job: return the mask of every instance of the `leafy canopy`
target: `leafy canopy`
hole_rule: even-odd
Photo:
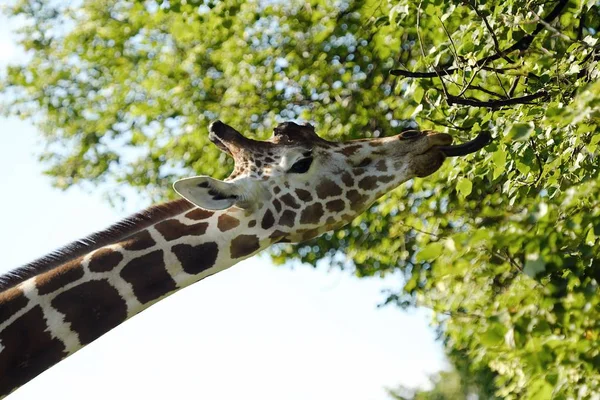
[[[600,243],[599,166],[600,85],[598,78],[600,11],[596,0],[528,0],[444,2],[440,0],[356,1],[157,1],[89,0],[74,3],[37,0],[14,0],[7,12],[23,20],[21,43],[32,57],[23,65],[10,66],[3,80],[4,112],[36,120],[43,134],[47,149],[40,155],[56,185],[63,188],[88,182],[132,186],[155,201],[170,196],[169,187],[175,178],[194,173],[225,177],[232,163],[207,142],[206,126],[215,117],[264,139],[277,121],[293,119],[310,120],[324,137],[337,140],[393,134],[412,126],[448,131],[460,142],[488,129],[496,140],[477,155],[451,160],[434,176],[412,181],[387,196],[349,226],[301,245],[275,248],[274,258],[282,262],[293,257],[312,264],[324,258],[363,277],[401,271],[405,277],[404,288],[390,288],[388,302],[402,306],[422,305],[432,308],[451,357],[464,376],[479,377],[498,397],[534,399],[584,397],[600,390],[600,309],[598,292]]]

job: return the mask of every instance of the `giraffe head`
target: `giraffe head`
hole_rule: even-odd
[[[447,146],[453,141],[450,135],[431,132],[408,131],[392,137],[356,140],[343,143],[331,142],[318,137],[310,124],[300,125],[290,122],[283,123],[275,128],[273,136],[268,141],[258,141],[247,138],[231,127],[218,121],[211,125],[209,139],[222,150],[235,159],[235,169],[224,182],[204,175],[175,182],[175,190],[189,201],[202,208],[213,210],[219,210],[235,207],[242,209],[264,229],[271,229],[273,241],[304,241],[329,230],[345,225],[362,212],[380,196],[413,177],[424,177],[433,173],[441,166],[445,158],[438,146]]]

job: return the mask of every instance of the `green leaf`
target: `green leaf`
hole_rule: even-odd
[[[430,243],[421,249],[416,255],[416,260],[420,262],[428,261],[432,261],[440,256],[444,248],[443,243],[439,242]]]
[[[597,236],[595,235],[593,227],[590,227],[588,231],[585,239],[585,243],[590,246],[592,246],[595,244]]]
[[[471,181],[471,180],[461,177],[458,181],[456,186],[458,191],[461,195],[464,198],[471,194],[473,185]]]
[[[531,135],[533,131],[533,126],[529,123],[517,123],[512,125],[508,133],[506,138],[511,141],[520,141],[528,139]]]
[[[507,330],[505,326],[499,323],[493,323],[483,334],[480,339],[482,344],[487,345],[485,346],[495,347],[504,343],[505,337]]]
[[[535,279],[537,275],[545,271],[545,263],[543,259],[537,255],[532,255],[527,257],[523,270],[525,274]]]
[[[492,155],[492,160],[494,165],[493,172],[493,180],[497,179],[504,171],[506,167],[506,152],[504,147],[501,143],[498,148]]]
[[[533,382],[529,386],[527,392],[527,400],[549,400],[553,398],[554,386],[547,382],[542,378]]]
[[[423,98],[424,93],[424,89],[420,86],[417,86],[415,89],[413,96],[414,99],[416,103],[420,104]]]

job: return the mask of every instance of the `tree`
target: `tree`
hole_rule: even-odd
[[[36,0],[16,0],[7,12],[24,20],[21,44],[32,53],[27,64],[10,66],[2,85],[5,112],[37,120],[48,148],[41,156],[58,188],[77,184],[109,182],[134,187],[155,201],[171,195],[170,184],[174,179],[194,172],[224,177],[232,164],[206,142],[206,125],[215,117],[264,139],[277,121],[293,119],[310,120],[324,137],[339,140],[396,133],[409,127],[444,130],[463,140],[488,129],[496,140],[478,155],[451,160],[433,177],[413,181],[390,194],[347,227],[304,244],[276,248],[272,256],[281,263],[293,257],[312,264],[323,258],[360,276],[382,275],[399,270],[405,274],[405,286],[389,289],[388,304],[430,306],[453,363],[472,376],[493,381],[496,396],[531,399],[585,397],[600,390],[600,309],[598,293],[600,241],[599,164],[600,84],[598,78],[600,8],[596,1],[528,0],[444,2],[440,0],[265,2],[179,0],[163,1],[90,0],[74,4]]]
[[[449,371],[441,371],[436,375],[431,377],[432,388],[428,389],[414,389],[403,387],[387,391],[393,400],[472,400],[476,399],[481,400],[494,399],[493,393],[488,393],[467,380],[469,377],[463,376],[456,370]]]

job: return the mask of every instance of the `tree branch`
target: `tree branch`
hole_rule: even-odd
[[[508,99],[506,98],[511,96],[506,96],[501,94],[487,89],[478,85],[470,85],[468,88],[468,90],[478,90],[487,94],[493,96],[503,99]]]
[[[483,66],[491,62],[504,57],[512,52],[517,50],[522,51],[528,49],[537,34],[549,24],[557,17],[558,17],[568,2],[568,0],[559,0],[553,10],[544,18],[539,22],[533,32],[524,36],[519,40],[509,47],[490,56],[481,59],[476,62],[474,66],[479,67]],[[444,76],[452,74],[460,70],[460,68],[450,68],[446,69],[437,70],[434,72],[415,72],[399,69],[390,70],[391,75],[418,78],[431,78]]]
[[[478,16],[481,20],[482,19],[487,28],[491,35],[493,40],[495,49],[497,53],[501,53],[501,52],[498,40],[486,17],[479,11],[475,3],[471,1],[468,3]],[[507,55],[503,55],[502,58],[504,58],[507,62],[512,63],[514,62]]]
[[[481,101],[476,99],[470,98],[463,98],[455,96],[448,95],[446,100],[449,105],[457,104],[460,105],[465,105],[475,107],[488,107],[492,109],[496,109],[505,106],[517,104],[529,104],[533,100],[543,97],[547,96],[549,94],[547,92],[542,90],[534,94],[525,96],[505,99],[501,100],[497,100]]]

